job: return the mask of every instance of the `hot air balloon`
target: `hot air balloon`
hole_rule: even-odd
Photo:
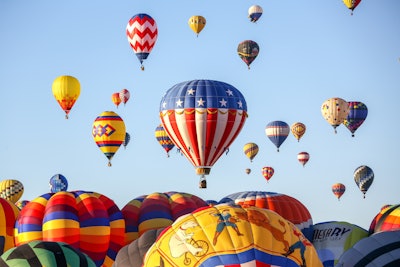
[[[21,210],[19,215],[15,224],[15,244],[19,246],[35,240],[64,242],[86,254],[95,262],[96,266],[111,266],[119,249],[125,245],[125,222],[122,213],[116,204],[110,199],[104,195],[95,192],[81,191],[62,191],[55,193],[48,193],[40,196],[31,201]]]
[[[342,221],[329,221],[327,222],[318,223],[313,225],[314,233],[312,242],[324,266],[325,267],[332,267],[336,265],[341,255],[346,251],[351,248],[360,240],[368,236],[368,231],[354,224]]]
[[[118,109],[118,107],[121,102],[121,100],[119,92],[114,92],[116,93],[113,93],[111,97],[112,101],[116,106]]]
[[[126,130],[124,122],[119,115],[112,111],[105,111],[100,114],[95,120],[93,124],[92,131],[93,138],[97,145],[104,154],[109,160],[108,166],[111,166],[111,160],[125,139],[126,134]]]
[[[62,191],[67,191],[68,187],[68,182],[66,178],[66,177],[61,174],[56,174],[51,177],[49,182],[50,188],[50,192],[52,193],[56,193]]]
[[[0,258],[0,266],[5,267],[21,267],[25,266],[36,267],[45,267],[49,266],[66,267],[72,266],[81,267],[97,267],[90,257],[71,246],[63,242],[39,241],[33,241],[11,249],[4,253]]]
[[[188,21],[189,26],[196,34],[198,37],[198,34],[202,31],[206,24],[206,20],[203,16],[197,15],[193,16],[191,16]]]
[[[200,188],[206,188],[206,183],[205,176],[210,173],[211,168],[224,152],[227,152],[229,147],[238,135],[243,127],[247,117],[247,104],[241,92],[233,86],[223,82],[210,80],[193,80],[180,83],[175,85],[166,92],[160,103],[160,117],[163,126],[172,140],[181,150],[181,151],[196,169],[196,174],[201,175],[200,182]]]
[[[341,197],[345,192],[346,188],[344,184],[340,183],[336,183],[332,185],[332,191],[333,193],[337,198],[339,201]]]
[[[340,124],[342,124],[347,117],[350,111],[348,102],[340,98],[335,97],[337,98],[331,98],[327,100],[322,104],[321,108],[321,112],[324,118],[334,129],[335,133],[337,132],[336,129]]]
[[[12,202],[12,203],[16,203],[21,197],[22,196],[24,191],[24,187],[22,183],[20,181],[13,179],[5,179],[7,180],[2,180],[0,183],[0,197],[8,200]]]
[[[141,65],[141,69],[144,70],[143,61],[146,60],[153,48],[157,40],[158,32],[156,21],[150,16],[147,14],[141,13],[133,16],[129,21],[126,28],[126,32],[129,43],[135,54],[139,60]]]
[[[313,232],[313,223],[311,215],[307,208],[298,200],[290,196],[279,193],[259,191],[244,191],[231,194],[226,196],[219,201],[220,204],[226,203],[232,205],[239,205],[245,208],[250,206],[254,206],[260,208],[272,210],[291,222],[297,226],[309,240],[312,240]]]
[[[163,232],[165,228],[159,228],[157,229],[152,229],[147,231],[137,239],[125,246],[120,249],[116,257],[113,267],[141,267],[143,263],[143,259],[145,254],[151,246],[156,240],[159,235]]]
[[[15,204],[10,201],[0,197],[0,255],[9,249],[15,247],[14,236],[14,228],[15,222],[18,216],[20,211]]]
[[[265,132],[267,136],[273,144],[277,147],[277,151],[279,152],[279,148],[284,141],[285,141],[288,136],[290,129],[289,125],[285,122],[281,121],[273,121],[269,123],[268,123],[265,129]]]
[[[311,243],[296,226],[278,214],[270,210],[254,207],[244,208],[221,204],[216,206],[199,209],[189,214],[182,216],[163,232],[149,249],[145,255],[143,267],[161,266],[165,267],[198,266],[208,267],[223,266],[252,266],[256,267],[277,266],[304,266],[323,267],[316,251]]]
[[[307,162],[308,162],[310,157],[308,152],[299,152],[297,156],[298,161],[303,165],[303,168]]]
[[[271,167],[263,167],[261,170],[263,176],[267,181],[268,182],[272,177],[274,173],[274,169]]]
[[[394,267],[399,266],[400,258],[400,230],[396,231],[390,231],[377,233],[360,240],[341,255],[336,266],[341,267],[356,267],[360,266],[377,267]]]
[[[255,143],[246,143],[243,148],[243,151],[247,158],[249,158],[251,162],[252,162],[255,157],[258,153],[259,152],[259,148],[257,144]]]
[[[125,89],[123,89],[119,92],[119,96],[121,100],[121,102],[125,105],[127,103],[130,98],[130,94],[129,90]]]
[[[167,157],[169,157],[169,151],[173,149],[175,145],[174,144],[170,137],[169,137],[162,124],[161,124],[157,126],[155,130],[155,136],[157,140],[162,147],[166,152],[167,153]]]
[[[347,8],[351,10],[351,15],[353,15],[353,12],[354,10],[358,5],[361,1],[362,0],[343,0],[344,5],[345,4]]]
[[[127,145],[128,145],[130,141],[130,134],[127,132],[126,131],[125,138],[122,144],[123,144],[123,145],[125,149]]]
[[[354,178],[355,182],[363,194],[363,198],[365,198],[365,195],[372,183],[374,178],[374,174],[373,170],[369,167],[364,165],[357,167],[354,173]]]
[[[126,244],[127,244],[138,238],[149,230],[166,227],[172,224],[178,217],[191,212],[198,208],[208,206],[208,203],[199,197],[188,193],[171,191],[163,193],[157,192],[147,195],[140,196],[132,200],[123,207],[121,211],[122,211],[126,224]]]
[[[366,105],[364,103],[357,101],[350,101],[352,102],[348,102],[349,106],[349,111],[348,115],[344,121],[343,122],[344,125],[349,129],[352,134],[352,137],[354,137],[354,134],[357,129],[362,125],[366,118],[368,114],[368,110]]]
[[[374,218],[370,225],[369,230],[369,234],[371,234],[386,231],[400,230],[400,204],[395,204],[397,205],[385,205],[381,210]]]
[[[73,76],[64,75],[58,77],[53,81],[52,88],[52,92],[56,100],[64,111],[66,115],[65,114],[65,118],[68,119],[68,115],[78,98],[80,94],[80,82]]]
[[[237,48],[237,52],[240,58],[245,62],[249,70],[251,64],[259,54],[259,48],[258,44],[254,41],[250,40],[246,40],[239,43],[239,44]]]
[[[252,5],[248,10],[248,16],[251,22],[255,22],[262,16],[263,10],[261,6],[257,5]]]
[[[306,126],[302,123],[300,122],[296,122],[291,125],[291,131],[295,138],[299,141],[303,135],[304,135],[306,130]]]
[[[250,168],[246,168],[245,170],[246,174],[250,174],[251,173],[251,169]]]

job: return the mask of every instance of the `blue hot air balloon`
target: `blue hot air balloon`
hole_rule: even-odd
[[[343,123],[350,131],[351,132],[353,137],[356,130],[362,125],[366,118],[368,114],[368,110],[366,105],[364,103],[357,101],[350,101],[349,104],[349,109],[350,109],[349,113]]]
[[[56,193],[62,191],[67,191],[68,187],[68,182],[66,178],[66,177],[61,174],[56,174],[51,177],[49,182],[50,188],[51,193]]]
[[[373,170],[369,167],[364,165],[360,166],[354,171],[354,178],[355,182],[359,188],[362,193],[363,193],[363,197],[365,198],[365,195],[372,183],[374,179],[374,174]]]
[[[290,132],[290,128],[288,124],[286,122],[280,121],[273,121],[269,123],[268,123],[265,129],[265,132],[267,136],[271,141],[277,148],[278,153],[279,152],[279,148],[284,141],[285,141],[287,137]]]

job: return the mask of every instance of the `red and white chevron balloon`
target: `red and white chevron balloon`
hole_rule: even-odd
[[[142,70],[144,69],[143,65],[143,61],[147,58],[154,46],[157,39],[158,33],[157,25],[154,19],[147,14],[141,13],[133,16],[129,21],[127,25],[126,30],[127,37],[131,47],[142,65]]]

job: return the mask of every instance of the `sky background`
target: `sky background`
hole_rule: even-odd
[[[398,204],[400,183],[399,172],[400,155],[398,106],[400,77],[400,2],[396,0],[363,0],[352,14],[340,0],[323,1],[319,3],[301,0],[293,1],[243,1],[213,0],[191,1],[184,0],[108,1],[52,1],[48,0],[26,1],[2,0],[0,4],[0,98],[3,102],[0,106],[0,179],[18,179],[26,188],[21,199],[31,200],[49,191],[48,181],[55,173],[63,174],[69,181],[69,190],[97,191],[113,199],[120,208],[138,196],[155,192],[179,191],[194,194],[206,200],[220,200],[228,194],[252,190],[282,193],[296,198],[308,208],[315,223],[334,220],[348,221],[366,229],[384,204]],[[195,79],[210,79],[229,83],[241,91],[247,102],[249,116],[240,134],[231,146],[228,154],[220,157],[207,178],[208,189],[199,189],[195,169],[188,160],[174,149],[168,158],[153,134],[159,122],[159,106],[163,94],[176,83]],[[131,139],[126,149],[121,147],[112,160],[112,167],[107,166],[107,159],[94,142],[91,132],[93,121],[104,111],[114,111],[122,117]],[[332,97],[339,97],[349,101],[361,101],[368,106],[368,117],[353,137],[344,124],[337,128],[337,135],[322,116],[320,109],[323,102]],[[125,32],[129,18],[138,13],[147,13],[157,21],[158,38],[142,72],[138,60],[129,45]],[[55,78],[61,75],[72,75],[81,82],[81,94],[67,119],[52,94],[51,86]],[[308,127],[299,143],[291,133],[278,151],[265,134],[265,126],[273,120],[281,120],[290,124],[300,121]],[[353,171],[362,164],[373,168],[375,179],[364,199],[354,181]],[[261,51],[249,69],[236,53],[239,42],[249,39],[258,42]],[[193,14],[206,17],[207,24],[197,38],[186,22]],[[127,104],[115,108],[110,95],[124,88],[130,91],[131,97]],[[263,7],[264,13],[257,23],[251,23],[247,17],[247,9],[255,3]],[[249,142],[256,142],[261,150],[252,163],[243,153],[243,145]],[[339,202],[332,193],[331,185],[338,182],[345,184],[347,189]],[[272,166],[276,173],[268,183],[260,173],[263,166]],[[307,150],[311,159],[304,167],[297,161],[297,153]],[[250,176],[245,173],[246,167],[252,169]]]

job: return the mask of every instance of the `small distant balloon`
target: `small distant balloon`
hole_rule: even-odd
[[[339,201],[341,197],[345,192],[346,188],[344,184],[340,183],[336,183],[332,185],[332,191],[333,193],[337,198]]]
[[[128,89],[122,89],[119,93],[119,95],[121,102],[125,105],[128,101],[130,98],[130,93]]]
[[[188,21],[189,27],[196,33],[197,37],[201,31],[202,31],[206,24],[206,20],[203,16],[197,15],[193,16],[191,16]]]
[[[118,107],[121,102],[120,96],[119,92],[116,92],[112,94],[111,96],[112,102],[116,105],[117,109]]]
[[[255,60],[259,53],[259,48],[258,44],[254,41],[250,40],[246,40],[239,43],[239,44],[237,48],[237,52],[240,58],[245,62],[248,67],[249,70],[250,68],[251,63]]]
[[[353,15],[353,13],[354,9],[358,6],[361,1],[362,0],[343,0],[343,2],[347,8],[351,10],[351,15]]]
[[[56,193],[62,191],[67,191],[68,187],[68,182],[65,176],[61,174],[55,174],[55,175],[51,177],[49,182],[50,188],[51,193]]]
[[[20,199],[23,194],[24,190],[24,186],[23,185],[20,181],[13,179],[7,179],[0,182],[0,197],[8,200],[14,204]]]
[[[271,167],[266,167],[268,166],[264,167],[263,167],[261,171],[262,171],[262,174],[267,181],[267,182],[271,179],[274,174],[274,169]]]
[[[304,134],[305,134],[306,128],[305,124],[304,124],[300,122],[296,122],[291,125],[291,131],[295,138],[299,141]]]
[[[124,141],[123,142],[123,143],[124,148],[125,150],[130,141],[130,134],[127,132],[126,132]]]
[[[308,162],[310,157],[308,152],[301,152],[299,153],[298,153],[297,157],[298,161],[303,165],[304,168],[304,165]]]
[[[365,198],[365,195],[372,183],[374,179],[374,174],[373,170],[369,167],[365,165],[364,165],[357,167],[354,173],[354,178],[355,182],[363,194],[363,198]]]
[[[255,22],[262,16],[263,10],[261,6],[257,5],[252,5],[248,10],[248,18],[249,18],[251,22]]]
[[[328,99],[324,101],[321,107],[321,111],[322,115],[327,122],[334,128],[334,132],[337,133],[336,128],[344,122],[344,121],[347,117],[350,111],[348,102],[340,98],[336,97]]]
[[[79,97],[81,89],[79,80],[74,77],[67,75],[63,75],[56,78],[53,82],[52,87],[52,91],[53,95],[58,103],[65,113],[65,118],[68,119],[68,115],[75,103]]]
[[[250,168],[246,168],[245,170],[246,174],[250,174],[251,173],[251,169]]]
[[[354,137],[354,134],[357,129],[363,124],[368,114],[368,110],[366,105],[364,103],[357,101],[350,101],[349,103],[348,101],[349,107],[349,112],[346,118],[343,122],[343,126],[344,124],[348,130],[352,133],[352,137]]]
[[[265,129],[265,132],[270,141],[277,147],[277,151],[279,152],[279,149],[281,145],[286,139],[289,134],[290,130],[290,129],[289,125],[285,122],[281,121],[273,121],[269,123],[268,123]]]
[[[249,158],[251,162],[252,162],[255,157],[258,153],[259,152],[259,148],[257,144],[255,143],[246,143],[243,148],[243,151],[247,158]]]

